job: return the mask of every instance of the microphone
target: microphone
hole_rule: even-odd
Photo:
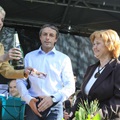
[[[71,104],[70,100],[66,100],[65,103],[65,104],[66,113],[67,111],[69,115],[71,108]]]

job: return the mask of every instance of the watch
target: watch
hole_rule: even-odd
[[[53,103],[56,103],[57,102],[54,96],[51,96]]]

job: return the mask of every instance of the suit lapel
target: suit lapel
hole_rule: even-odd
[[[89,67],[87,72],[86,73],[86,77],[85,75],[84,81],[81,87],[81,88],[84,94],[84,90],[86,85],[93,74],[95,70],[99,64],[99,62],[98,62],[94,65]]]
[[[102,73],[95,82],[90,90],[90,92],[89,93],[93,91],[98,87],[99,87],[99,86],[105,79],[113,70],[116,64],[116,60],[114,60],[114,61],[107,65],[106,67],[102,72]]]

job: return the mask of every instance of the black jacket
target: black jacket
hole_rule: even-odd
[[[115,119],[114,120],[118,118],[120,119],[120,64],[119,60],[114,59],[114,60],[107,64],[105,68],[95,82],[90,90],[88,95],[86,95],[84,91],[85,89],[86,84],[87,84],[94,72],[97,67],[98,67],[99,63],[99,62],[91,66],[89,66],[84,77],[84,81],[81,87],[81,91],[78,93],[77,98],[77,99],[74,106],[73,105],[72,111],[74,112],[74,114],[78,107],[78,103],[80,102],[80,99],[84,100],[88,99],[89,102],[95,99],[98,99],[99,101],[99,107],[101,108],[100,113],[102,118],[106,120],[107,120],[108,117],[111,120],[111,119]]]

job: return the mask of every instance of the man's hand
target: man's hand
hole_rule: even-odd
[[[17,48],[11,48],[8,52],[0,57],[0,62],[4,62],[7,61],[15,59],[13,60],[19,60],[22,56],[21,51]]]
[[[40,72],[35,69],[32,71],[31,70],[31,75],[39,78],[44,78],[48,75],[46,73]]]
[[[69,112],[71,113],[69,114],[65,111],[64,110],[63,115],[64,120],[68,120],[71,116],[72,118],[73,112]]]
[[[31,71],[34,71],[35,70],[31,67],[26,67],[24,71],[24,77],[26,77],[27,78],[30,73],[31,75]]]
[[[42,77],[40,76],[45,77],[46,77],[46,74],[38,71],[35,69],[31,67],[26,67],[24,71],[24,77],[26,77],[27,79],[28,75],[36,76],[37,77]]]
[[[68,120],[70,116],[69,115],[65,110],[63,113],[63,116],[64,120]]]
[[[49,96],[45,96],[43,97],[39,97],[43,99],[38,105],[38,111],[41,112],[45,111],[46,109],[53,105],[53,102],[51,97]]]
[[[30,100],[29,105],[34,112],[34,113],[40,117],[42,117],[40,113],[38,111],[36,106],[36,102],[39,101],[35,98],[34,98]]]
[[[9,60],[14,60],[12,59],[16,60],[19,60],[22,56],[21,51],[17,48],[11,48],[8,52],[8,56]]]

